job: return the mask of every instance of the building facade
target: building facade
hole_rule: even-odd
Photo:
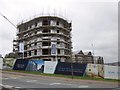
[[[22,23],[17,26],[18,29],[17,38],[18,39],[14,40],[13,51],[19,55],[19,57],[23,57],[25,59],[41,59],[47,61],[56,61],[67,62],[71,57],[71,50],[72,46],[71,37],[71,23],[64,19],[56,16],[41,16],[36,18],[35,18],[26,22]],[[23,49],[21,54],[20,48],[21,50],[20,46],[21,42],[23,46],[22,49]]]
[[[99,56],[93,56],[91,52],[84,52],[81,50],[77,53],[73,53],[72,56],[72,61],[76,63],[84,63],[89,64],[87,63],[96,64],[104,64],[104,62],[103,57]]]

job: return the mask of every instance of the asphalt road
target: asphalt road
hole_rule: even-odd
[[[4,72],[2,75],[2,84],[0,84],[0,86],[3,86],[9,88],[14,88],[12,87],[17,88],[116,88],[118,87],[118,83],[103,82],[103,81],[101,82],[89,80],[75,80],[62,78],[54,77],[45,76],[35,75],[22,74],[10,73]]]

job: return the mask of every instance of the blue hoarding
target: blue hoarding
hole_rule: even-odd
[[[13,70],[25,70],[28,64],[29,60],[24,60],[26,59],[22,60],[24,59],[17,59],[13,67]]]
[[[87,64],[71,63],[73,64],[69,63],[63,62],[58,62],[57,66],[56,67],[55,74],[60,74],[71,75],[73,70],[73,75],[79,76],[83,76],[85,73],[86,68]],[[72,67],[73,67],[73,68],[72,69]]]
[[[39,71],[43,72],[44,68],[43,70],[44,66],[44,61],[42,60],[31,60],[21,59],[17,59],[13,67],[13,70],[20,70],[33,71]]]

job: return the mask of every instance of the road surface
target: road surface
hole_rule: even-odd
[[[112,82],[95,81],[89,80],[85,80],[69,79],[56,77],[44,76],[39,75],[25,74],[10,72],[3,72],[2,75],[2,82],[1,86],[3,86],[9,88],[116,88],[118,87],[118,83]]]

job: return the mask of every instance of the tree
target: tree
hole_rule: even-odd
[[[17,55],[14,53],[12,52],[7,54],[6,53],[5,58],[17,58]]]

